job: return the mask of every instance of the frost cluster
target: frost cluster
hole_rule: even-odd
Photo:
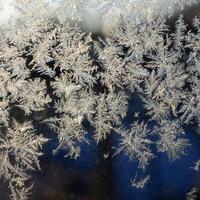
[[[193,28],[189,31],[182,16],[177,20],[173,34],[165,23],[165,15],[170,16],[174,11],[174,7],[181,10],[187,3],[195,3],[195,1],[174,0],[162,1],[155,0],[121,1],[98,0],[90,1],[77,0],[55,1],[51,2],[47,1],[16,0],[11,3],[18,14],[8,18],[8,24],[1,25],[0,39],[0,176],[7,181],[11,192],[11,199],[18,200],[27,200],[31,187],[28,183],[30,170],[40,169],[39,159],[42,155],[42,145],[51,138],[45,138],[45,133],[38,133],[37,124],[45,124],[57,134],[59,143],[53,154],[61,149],[65,150],[67,157],[78,158],[81,152],[79,143],[88,142],[85,135],[90,133],[98,144],[110,134],[118,134],[121,138],[116,153],[124,152],[129,158],[138,160],[138,168],[144,171],[155,156],[151,147],[156,147],[157,151],[167,153],[171,162],[186,154],[186,148],[189,144],[184,131],[184,126],[193,123],[198,126],[200,122],[200,20],[197,16],[193,21]],[[144,118],[142,113],[132,110],[132,124],[127,126],[124,123],[131,106],[130,99],[137,95],[143,103],[143,108],[146,112]],[[148,175],[143,179],[136,177],[132,182],[133,187],[142,188],[150,180]],[[39,116],[36,120],[32,120],[33,115],[38,115],[49,110],[52,110],[45,117]],[[98,27],[93,27],[94,22],[99,22]],[[20,110],[20,116],[12,110]],[[90,20],[95,15],[94,21]],[[125,12],[127,7],[129,12]]]

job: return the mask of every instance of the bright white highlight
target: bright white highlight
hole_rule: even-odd
[[[13,3],[13,0],[7,0],[5,1],[0,1],[0,25],[6,25],[11,17],[15,15],[16,12],[14,7],[12,3]]]
[[[48,12],[51,17],[55,15],[59,18],[81,19],[84,31],[97,32],[101,30],[104,32],[109,32],[108,28],[112,30],[116,27],[120,25],[123,21],[131,18],[132,21],[139,22],[151,13],[155,16],[169,16],[173,14],[177,10],[182,9],[188,5],[193,3],[198,0],[86,0],[41,0],[39,1],[35,0],[29,1],[27,0],[27,4],[33,4],[33,7],[26,8],[22,6],[20,9],[24,11],[34,8],[35,4],[41,4],[46,3]],[[0,26],[4,26],[8,25],[9,20],[11,17],[15,18],[24,16],[24,13],[14,7],[16,0],[0,0],[1,9],[0,10]],[[23,18],[26,20],[26,17]]]

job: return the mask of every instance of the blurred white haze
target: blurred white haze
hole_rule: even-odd
[[[82,19],[82,24],[83,28],[87,31],[94,32],[98,32],[103,29],[113,28],[121,23],[122,23],[122,18],[125,19],[130,18],[135,21],[141,21],[141,13],[143,16],[149,13],[153,13],[155,15],[170,15],[177,11],[175,10],[183,9],[187,4],[191,4],[199,0],[39,0],[27,0],[25,1],[30,2],[35,5],[37,2],[42,3],[46,3],[51,13],[52,14],[58,15],[52,10],[56,10],[56,8],[60,7],[62,11],[62,16],[65,15],[70,18],[76,17]],[[27,9],[23,7],[19,8],[19,1],[23,2],[26,0],[0,0],[1,5],[0,14],[0,26],[6,26],[10,19],[18,17],[23,17],[23,14],[19,11]],[[18,2],[17,7],[13,6]],[[60,14],[61,12],[57,12]]]

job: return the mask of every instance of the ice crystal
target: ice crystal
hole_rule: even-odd
[[[97,0],[93,1],[69,0],[58,3],[54,1],[32,1],[16,0],[12,5],[15,9],[16,13],[15,17],[8,17],[8,23],[1,23],[0,42],[0,162],[0,175],[7,181],[12,194],[11,198],[15,200],[26,200],[30,192],[31,186],[27,184],[29,170],[40,169],[39,158],[42,154],[41,147],[48,140],[42,135],[38,135],[37,129],[32,121],[32,116],[49,108],[52,112],[41,122],[45,123],[56,132],[59,143],[53,154],[63,149],[68,157],[77,158],[81,154],[80,142],[88,142],[85,135],[90,133],[98,144],[113,132],[121,137],[116,153],[124,152],[129,158],[138,160],[138,167],[144,170],[155,156],[152,150],[152,146],[156,147],[158,151],[167,153],[170,160],[174,161],[184,155],[189,142],[184,133],[184,125],[195,122],[199,125],[200,119],[200,86],[199,82],[200,62],[200,21],[198,17],[194,18],[193,27],[190,31],[184,21],[184,17],[180,16],[175,25],[175,31],[170,32],[164,18],[174,13],[174,6],[180,11],[186,4],[190,5],[198,1],[173,0],[161,1],[155,0],[121,1]],[[139,110],[131,110],[130,100],[133,95],[139,96],[146,112],[145,117],[141,119]],[[143,188],[151,177],[147,176],[145,178],[135,177],[132,182],[133,187]],[[131,125],[123,124],[129,110],[133,112]],[[94,27],[93,16],[98,21],[99,27],[89,30],[84,27]],[[20,117],[12,110],[16,109],[22,114]],[[194,170],[200,169],[198,162]],[[152,139],[154,135],[158,136],[156,141]],[[149,126],[153,120],[154,127]],[[134,116],[135,111],[139,113]]]

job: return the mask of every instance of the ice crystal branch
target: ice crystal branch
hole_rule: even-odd
[[[151,140],[148,139],[148,135],[150,134],[150,130],[148,130],[147,125],[147,124],[136,122],[132,125],[132,126],[130,130],[126,130],[121,128],[117,130],[116,131],[120,133],[122,136],[122,140],[120,144],[120,148],[118,149],[118,153],[122,151],[126,151],[124,152],[131,158],[129,159],[137,158],[139,161],[139,167],[143,169],[145,169],[148,164],[150,161],[154,156],[150,148]]]
[[[31,123],[32,122],[27,122],[20,124],[14,120],[12,127],[9,127],[5,136],[1,133],[0,144],[0,158],[1,162],[0,169],[0,175],[9,183],[9,187],[12,193],[12,198],[15,200],[22,200],[27,199],[27,195],[30,189],[27,185],[27,180],[30,178],[27,171],[31,170],[40,169],[39,161],[39,157],[43,154],[41,151],[42,145],[48,141],[41,135],[37,135],[34,133],[35,131]]]

